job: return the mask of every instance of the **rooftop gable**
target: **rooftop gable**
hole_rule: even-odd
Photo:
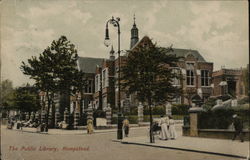
[[[84,57],[79,57],[77,61],[77,65],[78,69],[84,72],[85,73],[95,73],[96,69],[96,67],[97,65],[102,66],[102,64],[105,59],[104,58],[100,58]]]
[[[181,57],[185,58],[190,55],[194,56],[197,60],[198,61],[202,62],[206,62],[205,60],[197,50],[185,49],[172,48],[173,50],[173,52],[167,52],[167,54],[173,54],[177,56],[177,57]],[[167,48],[162,48],[165,49]]]

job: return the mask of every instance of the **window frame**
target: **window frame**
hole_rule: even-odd
[[[202,70],[201,71],[201,78],[200,76],[201,80],[201,87],[209,87],[210,85],[210,81],[209,70],[204,69]]]
[[[195,63],[193,62],[186,62],[186,85],[189,87],[194,87],[195,85]],[[189,65],[192,64],[192,67],[187,66]]]

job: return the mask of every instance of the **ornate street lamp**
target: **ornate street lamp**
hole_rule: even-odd
[[[109,32],[108,25],[109,23],[113,25],[113,26],[118,28],[118,71],[119,69],[118,74],[118,116],[117,133],[117,139],[121,139],[123,138],[122,127],[122,120],[121,105],[121,101],[120,84],[120,63],[121,65],[120,58],[120,27],[119,23],[120,19],[118,16],[115,20],[113,16],[112,17],[112,18],[107,21],[106,26],[105,35],[105,39],[104,43],[107,48],[110,44],[111,44],[109,36]]]

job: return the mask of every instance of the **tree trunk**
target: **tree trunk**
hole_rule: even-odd
[[[152,105],[151,107],[152,103],[151,97],[148,97],[149,112],[150,116],[150,143],[154,143],[154,137],[152,129],[153,120],[152,113]]]
[[[48,102],[48,106],[46,116],[46,125],[48,128],[49,124],[49,114],[50,106],[50,102]],[[49,100],[48,99],[48,101],[49,101]]]
[[[83,94],[82,89],[80,92],[81,98],[79,102],[80,112],[80,114],[79,125],[83,125],[83,106],[84,108],[83,103]]]
[[[55,128],[55,104],[53,101],[52,106],[52,114],[50,127],[53,128]],[[54,99],[54,98],[53,97],[53,99]]]
[[[60,105],[59,110],[61,116],[61,120],[63,119],[63,115],[64,115],[65,108],[68,108],[68,111],[70,111],[70,95],[69,90],[63,90],[65,91],[61,91],[60,94],[60,103],[59,101]]]
[[[47,91],[48,101],[48,105],[46,117],[46,126],[48,130],[49,122],[49,114],[51,105],[53,100],[53,96],[50,96],[49,95]],[[53,95],[53,93],[51,94]]]

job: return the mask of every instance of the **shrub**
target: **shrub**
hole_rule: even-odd
[[[106,112],[105,112],[101,110],[95,110],[93,113],[93,117],[96,118],[105,118],[106,116]]]
[[[144,115],[144,117],[143,121],[146,122],[150,122],[150,115]],[[160,115],[152,115],[153,119],[156,118],[160,118],[162,116]]]
[[[154,106],[156,107],[152,107],[152,115],[165,115],[166,113],[165,106]],[[149,115],[149,107],[145,107],[143,113],[144,111],[144,115]]]
[[[138,116],[134,115],[130,115],[129,114],[128,119],[131,125],[132,124],[137,124],[138,122]]]
[[[207,111],[211,109],[212,109],[212,107],[216,105],[216,100],[218,99],[214,98],[209,98],[202,106],[203,109]]]
[[[249,125],[249,110],[240,110],[236,111],[232,109],[220,109],[212,111],[211,110],[204,112],[203,112],[199,114],[198,127],[201,129],[228,129],[228,128],[232,123],[232,116],[233,114],[237,114],[241,117],[243,121],[243,126],[244,124],[245,128]]]
[[[117,117],[112,117],[111,122],[111,124],[117,124]]]
[[[130,115],[138,115],[138,108],[136,107],[132,107],[130,111]]]
[[[232,96],[228,95],[220,95],[222,96],[218,96],[217,99],[222,99],[220,100],[224,101],[228,100],[232,98]]]
[[[249,96],[245,97],[239,100],[238,103],[238,104],[242,105],[240,104],[244,104],[249,103]]]
[[[179,104],[177,105],[173,105],[171,109],[172,109],[172,114],[175,115],[188,115],[188,111],[190,107],[191,106],[183,104]]]

